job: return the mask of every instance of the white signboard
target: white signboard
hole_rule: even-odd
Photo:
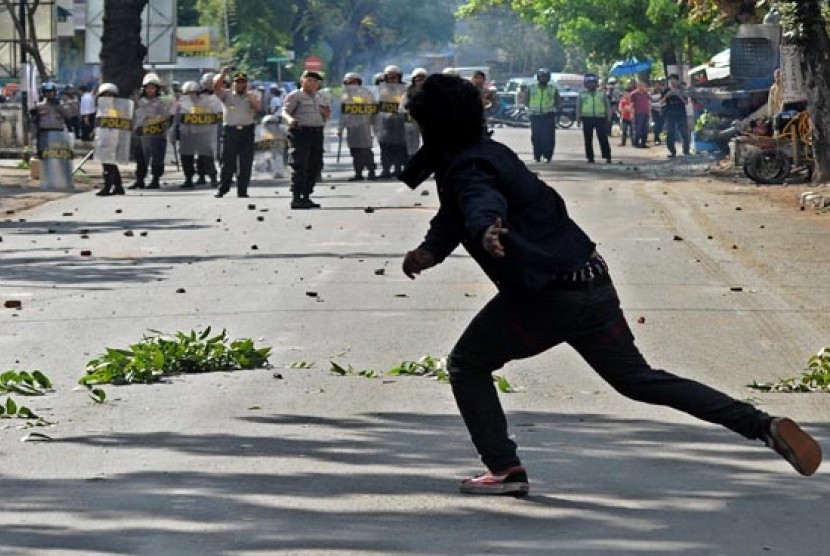
[[[150,64],[174,64],[177,58],[176,45],[177,10],[175,0],[150,0],[142,13],[142,37],[141,42],[149,49],[145,63]],[[103,22],[104,0],[86,0],[86,28],[85,63],[100,64],[101,39],[103,32]]]
[[[780,50],[780,66],[782,77],[784,103],[797,102],[807,100],[806,89],[806,85],[801,70],[801,57],[797,47],[790,45],[781,45]]]

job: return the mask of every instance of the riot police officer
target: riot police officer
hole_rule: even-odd
[[[199,154],[196,159],[196,172],[197,178],[195,185],[202,185],[206,184],[206,176],[210,178],[211,187],[218,188],[217,172],[215,162],[219,156],[222,127],[222,104],[214,94],[213,90],[215,73],[209,72],[202,75],[200,82],[201,88],[200,97],[200,101],[205,104],[214,115],[216,122],[213,126],[213,131],[212,152],[209,154]]]
[[[230,67],[224,67],[219,78],[214,80],[214,92],[223,105],[224,136],[220,185],[215,197],[220,198],[229,192],[233,176],[237,173],[237,197],[248,197],[247,189],[249,184],[254,157],[255,123],[256,115],[261,109],[261,98],[257,92],[248,90],[248,75],[242,71],[233,74],[233,90],[224,89],[224,80],[230,71]]]
[[[215,127],[218,121],[210,98],[201,96],[201,85],[194,81],[187,81],[182,88],[183,97],[177,103],[175,122],[175,137],[179,142],[179,146],[182,168],[185,178],[182,188],[192,188],[196,168],[195,164],[196,156],[209,158],[211,167],[213,163],[213,152],[216,136]],[[211,178],[214,182],[216,178],[214,167]]]
[[[69,114],[65,107],[60,103],[57,97],[57,88],[55,84],[51,82],[44,82],[41,88],[43,98],[30,113],[32,117],[32,122],[36,130],[37,144],[38,152],[42,151],[46,145],[45,134],[50,131],[62,131],[66,128],[69,118]]]
[[[379,111],[377,118],[376,134],[380,148],[380,154],[382,171],[380,178],[385,179],[393,177],[393,170],[396,175],[400,173],[408,160],[405,131],[405,116],[400,111],[400,102],[405,93],[406,85],[402,83],[403,74],[397,65],[387,65],[383,73],[383,82],[379,84]]]
[[[95,141],[95,157],[102,162],[104,182],[102,189],[97,192],[97,196],[125,195],[119,168],[117,162],[129,162],[133,104],[131,100],[125,99],[116,99],[118,92],[117,86],[112,83],[103,83],[98,89],[96,98],[97,102],[97,111]]]
[[[136,181],[129,189],[144,189],[148,166],[151,172],[152,180],[147,189],[158,189],[160,185],[160,179],[164,172],[164,166],[167,147],[167,134],[172,120],[170,102],[160,96],[161,83],[159,77],[153,73],[147,73],[142,82],[142,91],[136,111],[136,121],[138,140],[136,152]]]
[[[372,124],[377,110],[377,106],[371,93],[368,89],[362,86],[362,78],[356,73],[350,72],[345,74],[343,81],[344,88],[338,130],[338,136],[342,135],[344,129],[347,129],[347,142],[353,162],[355,175],[346,181],[363,181],[363,170],[368,170],[368,180],[376,179],[375,173],[376,167],[372,150],[373,137],[372,132]]]

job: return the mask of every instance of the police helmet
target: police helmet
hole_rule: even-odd
[[[597,84],[599,83],[599,78],[596,74],[592,73],[588,73],[584,75],[583,81],[585,85],[592,84],[590,83]]]
[[[536,75],[537,80],[546,82],[550,80],[551,75],[551,71],[547,68],[538,68]]]
[[[54,83],[50,81],[51,82],[44,82],[42,85],[41,89],[43,94],[50,91],[55,92],[57,91],[57,87]]]
[[[214,79],[216,74],[213,72],[207,72],[202,75],[200,79],[200,83],[203,89],[213,89]]]
[[[362,80],[359,74],[358,74],[354,72],[349,72],[344,75],[343,82],[345,84],[349,81],[357,80],[358,84],[362,84]]]
[[[424,68],[419,67],[412,70],[410,77],[411,80],[414,80],[416,77],[421,76],[425,78],[428,76],[428,71]]]
[[[178,81],[172,81],[170,85],[172,90],[177,91],[177,90],[181,90],[182,87],[180,82]]]
[[[147,73],[144,77],[142,83],[142,87],[145,87],[149,85],[153,85],[160,88],[160,80],[157,74],[153,73]]]
[[[452,67],[446,67],[442,70],[442,74],[444,75],[459,76],[459,73],[456,68]]]
[[[373,84],[378,85],[383,82],[384,78],[384,77],[383,73],[376,73],[373,77]]]
[[[392,75],[397,75],[398,79],[401,80],[403,79],[403,74],[400,68],[397,65],[391,64],[385,67],[383,72],[384,78],[388,77]]]
[[[182,91],[185,94],[195,93],[198,94],[201,90],[200,84],[195,81],[188,81],[183,84]]]
[[[617,80],[615,77],[611,77],[607,80],[607,84],[612,86],[617,84],[618,81]]]
[[[104,83],[98,88],[97,95],[98,96],[107,94],[111,94],[117,97],[118,91],[118,87],[113,83]]]

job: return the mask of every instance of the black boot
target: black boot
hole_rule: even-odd
[[[306,204],[306,208],[310,209],[314,209],[321,208],[321,205],[311,200],[309,196],[305,196],[302,201]]]
[[[147,189],[160,189],[159,177],[153,177],[151,182],[147,187]]]
[[[290,205],[291,209],[307,209],[311,208],[308,203],[308,200],[299,195],[295,194],[293,197]]]
[[[114,187],[111,193],[113,195],[124,195],[125,193],[120,177],[115,181]]]
[[[377,177],[374,169],[370,169],[368,172],[367,180],[373,181],[377,179]]]
[[[109,196],[114,194],[114,193],[111,188],[112,188],[111,184],[105,184],[102,188],[102,189],[97,192],[96,191],[96,196]]]
[[[212,188],[217,188],[219,185],[218,179],[216,174],[210,176],[210,184]]]
[[[196,180],[195,185],[204,185],[207,183],[204,175],[199,175],[198,179]]]
[[[362,175],[362,173],[356,173],[355,175],[347,179],[346,181],[350,182],[363,181],[364,179]]]
[[[193,182],[191,177],[186,177],[184,183],[180,185],[180,188],[185,189],[192,189],[194,186]]]
[[[137,180],[134,184],[128,187],[128,189],[133,190],[140,189],[144,189],[145,187],[143,180]]]

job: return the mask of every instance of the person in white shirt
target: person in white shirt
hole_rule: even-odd
[[[92,132],[94,128],[95,122],[96,107],[95,98],[89,87],[82,86],[78,89],[81,93],[79,110],[81,122],[81,140],[86,141],[90,141]]]

